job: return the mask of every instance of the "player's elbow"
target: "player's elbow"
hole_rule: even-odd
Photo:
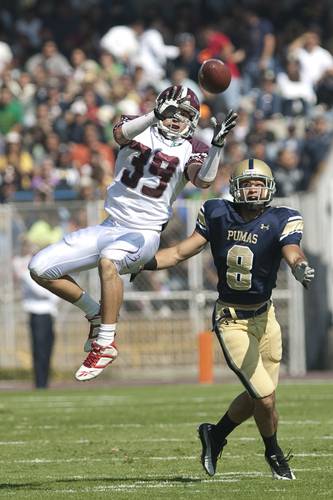
[[[124,135],[122,131],[122,127],[116,127],[118,128],[114,128],[114,137],[115,143],[116,141],[118,145],[123,146],[129,143],[130,142]]]

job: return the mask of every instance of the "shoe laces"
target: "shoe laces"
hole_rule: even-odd
[[[220,443],[217,447],[217,459],[220,459],[221,458],[222,452],[224,447],[227,443],[226,439],[223,439],[222,443]]]
[[[276,460],[280,468],[282,473],[287,472],[289,473],[290,472],[290,468],[288,463],[293,457],[292,450],[289,450],[287,454],[286,455],[280,454],[282,455],[276,455]]]
[[[100,353],[95,350],[91,351],[84,362],[84,366],[90,368],[95,365],[95,364],[100,358]]]

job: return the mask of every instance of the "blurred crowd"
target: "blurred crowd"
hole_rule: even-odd
[[[330,0],[273,2],[247,0],[236,2],[229,0],[183,1],[171,0],[165,5],[147,0],[142,2],[94,0],[25,1],[10,2],[3,0],[0,9],[0,203],[13,201],[94,200],[103,198],[108,184],[112,181],[117,150],[112,131],[113,125],[122,114],[136,115],[152,110],[158,92],[170,84],[184,84],[196,91],[201,103],[201,116],[196,135],[209,145],[212,134],[210,120],[212,116],[222,117],[230,107],[239,113],[239,122],[225,148],[223,165],[213,187],[207,193],[190,187],[185,192],[184,197],[195,198],[227,194],[230,166],[246,157],[251,156],[267,161],[273,169],[277,184],[277,195],[282,197],[311,188],[311,184],[318,175],[332,142],[333,132],[333,14]],[[197,73],[202,61],[212,57],[221,58],[232,72],[232,83],[226,92],[216,95],[206,93],[198,86]]]

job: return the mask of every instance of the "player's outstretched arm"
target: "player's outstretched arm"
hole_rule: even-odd
[[[158,270],[172,267],[181,262],[199,253],[204,248],[207,243],[206,239],[196,231],[194,231],[191,236],[180,242],[174,246],[160,250],[157,253],[151,260],[144,265],[143,270]]]
[[[237,115],[233,110],[230,110],[225,118],[222,122],[217,122],[216,118],[212,118],[212,123],[214,127],[213,137],[211,142],[211,146],[209,150],[208,155],[201,167],[195,164],[189,166],[188,173],[189,178],[196,187],[203,188],[209,187],[215,179],[222,157],[222,153],[226,138],[228,134],[236,125]]]
[[[282,249],[282,254],[284,258],[290,267],[295,278],[297,280],[302,283],[305,288],[307,288],[313,279],[315,274],[315,270],[309,266],[306,258],[304,253],[300,247],[294,243],[290,245],[285,245]]]
[[[131,274],[131,283],[142,270],[157,270],[169,268],[199,253],[207,245],[207,240],[200,234],[196,231],[194,231],[191,236],[180,242],[174,246],[159,250],[156,255],[141,268],[137,273]]]

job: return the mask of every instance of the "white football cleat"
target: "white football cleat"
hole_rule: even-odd
[[[75,375],[76,380],[81,381],[88,381],[95,378],[110,364],[116,359],[118,355],[118,351],[116,347],[114,342],[104,347],[100,345],[96,342],[92,342],[92,349],[85,360],[81,366],[77,371]]]
[[[101,316],[102,315],[98,314],[93,317],[93,318],[89,319],[87,318],[90,324],[90,328],[89,333],[84,345],[84,352],[90,352],[92,349],[92,344],[95,340],[96,341],[101,323]]]

